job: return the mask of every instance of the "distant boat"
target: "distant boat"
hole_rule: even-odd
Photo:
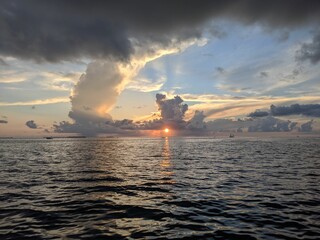
[[[53,137],[44,137],[47,139],[53,139]]]
[[[231,133],[230,132],[229,138],[234,138],[235,135]]]

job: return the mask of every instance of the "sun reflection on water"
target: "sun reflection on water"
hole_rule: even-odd
[[[161,174],[164,175],[169,176],[173,175],[172,168],[171,155],[169,142],[169,138],[167,137],[165,137],[164,140],[162,154],[163,158],[161,162],[160,161],[161,170]]]

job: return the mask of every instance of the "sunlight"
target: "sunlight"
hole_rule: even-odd
[[[167,128],[165,128],[164,131],[165,133],[169,133],[170,130]]]

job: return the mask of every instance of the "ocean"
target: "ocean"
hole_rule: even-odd
[[[0,239],[237,239],[320,239],[320,138],[230,138],[167,138],[96,138],[74,139],[0,139]]]

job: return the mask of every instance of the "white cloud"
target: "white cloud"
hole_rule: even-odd
[[[55,98],[43,99],[35,100],[20,102],[0,102],[0,106],[24,106],[41,105],[51,104],[60,103],[66,103],[70,102],[70,98],[68,97],[61,97],[59,98]]]

